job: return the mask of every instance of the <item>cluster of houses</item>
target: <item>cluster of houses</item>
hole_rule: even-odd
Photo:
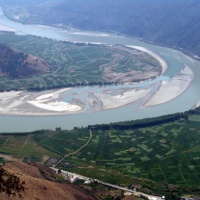
[[[57,174],[61,174],[65,179],[66,180],[72,183],[76,182],[74,181],[83,180],[84,182],[84,184],[89,184],[95,181],[96,180],[91,179],[87,177],[82,176],[74,173],[62,170],[52,167],[51,168],[56,171]]]
[[[81,175],[70,172],[63,170],[62,170],[52,167],[50,168],[57,172],[55,173],[62,175],[65,179],[66,180],[72,183],[74,183],[76,181],[80,180],[84,181],[84,184],[89,184],[94,182],[98,183],[112,187],[119,189],[121,189],[125,191],[131,192],[131,194],[133,193],[138,196],[143,197],[145,198],[143,199],[154,200],[164,200],[165,198],[165,196],[162,197],[158,197],[144,194],[136,191],[136,189],[131,190],[127,188],[123,188],[118,186],[103,182],[100,181],[95,179],[91,179],[87,177],[85,177]]]

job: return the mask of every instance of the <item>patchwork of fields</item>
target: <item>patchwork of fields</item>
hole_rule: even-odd
[[[129,184],[135,182],[135,180],[142,180],[143,184],[151,188],[158,190],[162,190],[165,184],[170,184],[182,186],[200,187],[200,158],[199,154],[200,150],[200,143],[199,139],[200,133],[200,117],[197,115],[192,115],[187,123],[185,120],[178,120],[172,123],[166,123],[160,126],[155,126],[147,128],[143,128],[134,130],[92,130],[92,138],[88,145],[75,154],[65,158],[64,161],[73,165],[74,167],[67,169],[81,174],[109,182],[121,184]],[[1,134],[0,139],[0,153],[14,155],[23,159],[31,158],[31,160],[44,162],[51,157],[60,158],[65,155],[72,153],[79,149],[86,144],[90,136],[88,129],[77,129],[70,131],[38,131],[37,133],[17,134]]]
[[[17,79],[13,79],[2,77],[0,79],[0,86],[1,90],[18,90],[31,89],[38,90],[52,88],[68,87],[78,85],[108,84],[115,83],[134,82],[156,77],[161,73],[161,67],[159,62],[149,55],[140,51],[127,48],[120,48],[120,46],[97,45],[93,44],[71,43],[69,42],[57,41],[50,39],[31,36],[20,36],[13,33],[7,33],[1,32],[0,43],[3,43],[22,52],[36,56],[49,63],[52,67],[50,72],[35,76]]]

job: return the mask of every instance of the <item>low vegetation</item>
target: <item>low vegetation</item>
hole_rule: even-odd
[[[117,129],[113,127],[108,129],[92,129],[92,137],[89,143],[82,149],[75,154],[71,154],[79,149],[86,144],[90,137],[88,128],[76,128],[70,131],[65,131],[58,128],[54,131],[46,130],[29,133],[3,134],[0,135],[0,151],[5,154],[14,155],[22,159],[26,160],[41,162],[45,162],[50,158],[57,158],[52,164],[56,164],[57,160],[65,155],[69,155],[58,165],[62,168],[66,168],[70,171],[79,173],[86,176],[115,184],[124,186],[135,187],[145,192],[178,196],[185,192],[200,193],[200,163],[199,165],[200,142],[198,138],[200,137],[200,124],[199,109],[175,115],[180,116],[171,118],[166,116],[159,118],[141,120],[139,124],[145,124],[145,127],[141,127]],[[159,120],[159,124],[154,123],[148,127],[144,120],[154,122]],[[162,121],[161,118],[172,120]],[[137,123],[133,121],[125,124]]]
[[[42,90],[56,88],[68,87],[80,85],[92,85],[113,84],[129,82],[135,82],[148,79],[157,76],[161,73],[161,67],[157,60],[145,53],[118,45],[112,46],[76,43],[57,41],[45,38],[30,36],[18,36],[13,33],[9,33],[1,32],[0,43],[3,43],[21,52],[16,55],[20,55],[20,59],[12,57],[8,63],[5,65],[7,57],[11,58],[11,55],[6,57],[1,65],[7,74],[11,75],[7,77],[0,77],[0,91],[9,90]],[[16,67],[17,63],[21,59],[20,63],[25,64],[21,57],[28,54],[32,58],[40,58],[43,62],[48,63],[49,67],[48,70],[40,70],[40,73],[30,73],[30,68]],[[31,71],[38,69],[36,67],[32,66]],[[42,69],[44,64],[39,63]],[[12,49],[12,55],[15,55]],[[35,61],[31,63],[34,65]]]

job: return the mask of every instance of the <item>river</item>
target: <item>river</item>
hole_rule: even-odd
[[[1,8],[0,10],[0,24],[15,30],[16,34],[29,34],[37,36],[46,37],[59,40],[63,40],[77,42],[91,42],[96,43],[117,44],[139,46],[145,47],[155,52],[165,60],[169,66],[167,71],[160,77],[156,80],[161,80],[170,78],[179,73],[185,65],[189,66],[193,71],[195,75],[195,78],[184,93],[172,100],[166,103],[146,108],[140,108],[140,102],[117,108],[116,109],[104,110],[96,112],[87,112],[76,114],[57,116],[16,116],[0,115],[0,132],[13,132],[32,131],[40,129],[54,129],[59,126],[63,129],[70,129],[75,126],[80,127],[95,124],[115,122],[127,120],[139,119],[147,117],[152,117],[184,111],[188,110],[194,107],[200,99],[200,93],[199,89],[200,81],[199,77],[200,75],[200,62],[187,56],[181,52],[168,48],[145,43],[138,40],[123,36],[108,33],[86,32],[85,31],[69,30],[59,28],[37,25],[24,25],[10,20],[5,17]],[[74,90],[85,90],[90,88],[85,87],[81,88],[81,87]],[[114,86],[105,86],[108,88]]]

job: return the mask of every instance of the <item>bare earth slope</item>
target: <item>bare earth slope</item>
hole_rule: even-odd
[[[50,169],[48,169],[41,165],[34,165],[36,166],[25,164],[27,163],[15,162],[10,162],[5,165],[2,168],[10,174],[12,174],[20,178],[20,180],[25,189],[18,192],[16,190],[12,190],[12,193],[9,198],[6,194],[7,193],[1,191],[0,195],[0,199],[3,200],[7,200],[11,199],[13,200],[17,199],[32,200],[38,200],[51,199],[58,200],[56,199],[63,200],[74,200],[79,199],[86,200],[91,200],[96,199],[87,193],[87,192],[80,188],[74,185],[61,183],[50,181],[44,178],[44,176],[46,177],[50,177],[52,178],[54,176]],[[16,194],[14,196],[13,193],[14,193]]]
[[[51,67],[51,66],[44,61],[35,56],[25,54],[9,47],[5,45],[1,44],[0,45],[0,74],[1,76],[5,76],[13,78],[17,78],[35,75],[41,73],[48,72]]]

